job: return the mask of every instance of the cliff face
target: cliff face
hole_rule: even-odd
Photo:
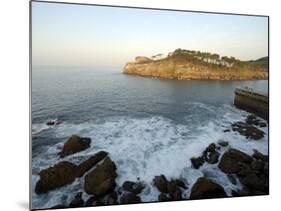
[[[264,79],[268,79],[268,72],[262,69],[253,68],[250,64],[242,62],[238,60],[230,60],[227,62],[223,60],[213,59],[198,57],[187,55],[180,53],[174,53],[163,59],[156,60],[150,59],[146,57],[137,57],[135,62],[130,62],[125,65],[123,73],[128,74],[144,76],[149,77],[155,77],[171,79],[186,80],[192,79],[195,80],[241,80]]]

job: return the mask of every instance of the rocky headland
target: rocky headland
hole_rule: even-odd
[[[268,56],[254,61],[241,61],[233,57],[220,56],[217,54],[213,54],[205,52],[177,49],[175,51],[165,56],[161,54],[154,56],[150,58],[142,56],[136,57],[134,62],[128,62],[124,67],[123,73],[126,74],[137,75],[147,77],[152,77],[183,80],[263,80],[268,79]]]

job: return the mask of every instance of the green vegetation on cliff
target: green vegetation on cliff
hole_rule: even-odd
[[[242,61],[233,57],[221,56],[218,54],[214,54],[207,52],[203,52],[190,50],[176,49],[174,52],[170,53],[164,58],[162,54],[158,54],[149,58],[140,56],[136,57],[135,62],[130,62],[125,65],[123,73],[128,74],[176,79],[192,79],[229,80],[239,80],[262,79],[267,79],[268,77],[267,69],[268,61],[267,57],[262,58],[254,61]]]

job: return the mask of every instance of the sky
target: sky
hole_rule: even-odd
[[[133,61],[136,56],[151,56],[159,53],[166,54],[173,51],[178,48],[184,49],[205,51],[219,54],[222,56],[233,56],[241,60],[249,60],[267,56],[268,52],[268,19],[265,17],[215,14],[188,12],[137,9],[66,4],[32,2],[32,65],[86,66],[121,66],[130,61]]]

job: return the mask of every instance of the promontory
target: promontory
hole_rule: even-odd
[[[141,56],[136,57],[134,62],[128,62],[124,67],[123,73],[126,74],[137,75],[147,77],[152,77],[183,80],[264,80],[268,79],[268,57],[264,57],[256,60],[244,61],[239,60],[233,57],[222,56],[210,53],[190,50],[177,49],[166,56],[158,54],[149,58]]]

